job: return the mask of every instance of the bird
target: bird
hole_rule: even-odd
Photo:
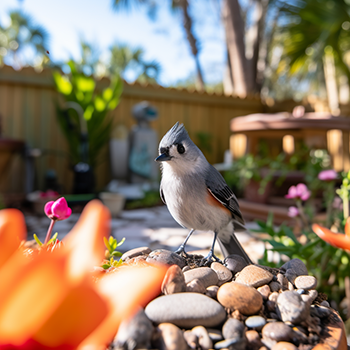
[[[204,263],[215,261],[222,262],[219,258],[214,255],[214,246],[217,239],[224,257],[233,254],[240,255],[248,264],[252,264],[251,260],[237,239],[234,232],[246,230],[244,220],[240,210],[237,198],[218,170],[209,163],[201,151],[190,138],[183,124],[177,122],[163,137],[159,144],[159,156],[154,160],[161,163],[160,197],[173,217],[181,226],[190,230],[185,240],[176,252],[188,256],[185,249],[188,240],[195,230],[214,231],[214,238],[209,253],[203,260]]]

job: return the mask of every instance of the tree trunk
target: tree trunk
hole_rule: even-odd
[[[246,97],[249,91],[249,87],[247,69],[247,61],[245,55],[244,32],[244,24],[241,13],[241,9],[238,0],[223,0],[222,17],[226,36],[226,40],[229,56],[232,73],[232,79],[235,92],[238,96],[243,98]]]
[[[192,32],[192,20],[188,12],[188,0],[182,0],[179,2],[183,13],[183,23],[186,33],[188,42],[189,42],[191,48],[192,54],[194,57],[196,65],[197,75],[197,84],[198,88],[200,91],[204,91],[205,87],[205,86],[203,78],[201,66],[199,61],[198,52],[197,41]]]
[[[260,50],[260,45],[262,40],[264,29],[264,24],[269,1],[270,0],[256,0],[255,3],[252,15],[252,24],[247,33],[247,41],[246,43],[247,47],[246,54],[247,60],[248,88],[251,93],[259,92],[260,90],[257,79],[258,73],[258,65]]]

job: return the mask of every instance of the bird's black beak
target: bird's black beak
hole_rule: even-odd
[[[170,155],[166,153],[162,153],[162,154],[158,156],[155,160],[155,161],[160,162],[167,161],[171,160],[171,156]]]

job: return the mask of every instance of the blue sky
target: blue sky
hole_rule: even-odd
[[[168,7],[169,1],[165,1],[161,8],[155,21],[150,20],[145,9],[141,7],[137,10],[116,12],[112,10],[111,0],[21,0],[0,0],[0,21],[5,24],[7,12],[12,9],[22,8],[24,12],[32,17],[34,23],[41,25],[46,29],[49,35],[49,48],[51,60],[65,60],[71,57],[79,58],[79,41],[81,37],[99,47],[101,54],[105,56],[109,46],[115,42],[126,43],[134,47],[142,47],[145,52],[145,60],[156,60],[161,64],[160,84],[169,85],[181,79],[185,79],[196,70],[186,38],[186,35],[182,28],[182,20],[180,14],[174,15],[169,12]],[[200,61],[202,65],[206,82],[216,82],[221,81],[225,58],[224,35],[223,30],[219,22],[219,14],[212,1],[195,1],[191,10],[194,15],[195,25],[194,29],[200,41],[201,50],[200,55]]]

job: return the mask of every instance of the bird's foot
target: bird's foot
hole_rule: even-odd
[[[191,256],[191,255],[185,252],[185,247],[183,244],[173,253],[175,253],[186,258],[190,258]]]
[[[222,262],[219,258],[215,256],[212,250],[210,250],[207,256],[202,259],[200,263],[200,266],[204,267],[207,266],[211,266],[209,265],[213,262],[217,262],[222,263]]]

